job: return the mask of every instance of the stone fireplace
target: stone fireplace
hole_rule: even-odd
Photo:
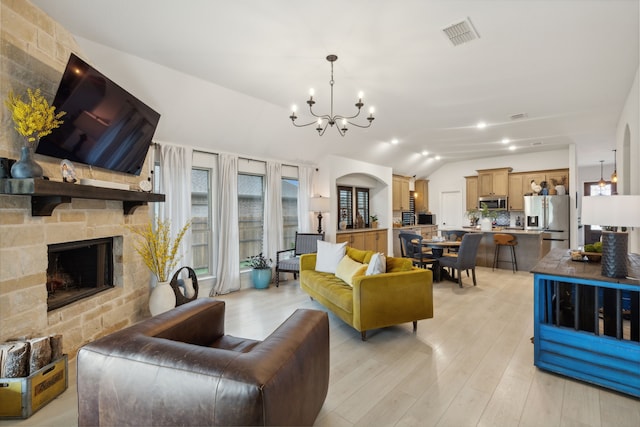
[[[48,217],[32,215],[31,195],[0,195],[0,342],[12,339],[53,334],[63,334],[63,351],[73,358],[80,346],[97,338],[127,326],[149,316],[148,304],[151,277],[149,271],[134,250],[133,233],[127,228],[147,223],[149,216],[149,206],[141,206],[131,211],[123,206],[126,202],[115,200],[71,197],[71,202],[56,206]],[[48,100],[52,99],[71,51],[82,56],[82,51],[68,31],[28,1],[8,2],[2,0],[0,4],[2,19],[0,50],[2,79],[0,98],[5,99],[10,89],[21,93],[28,88],[40,88]],[[56,308],[50,308],[48,288],[49,250],[62,244],[90,241],[108,239],[112,241],[112,281],[98,292]],[[14,130],[9,116],[2,114],[0,133],[0,157],[19,158],[21,140]],[[148,176],[145,172],[139,177],[75,165],[78,177],[129,184],[133,187]],[[45,174],[53,181],[61,181],[60,160],[36,155],[35,160],[43,167]],[[87,275],[83,273],[81,283],[86,286]],[[98,266],[97,271],[111,268]],[[148,165],[142,169],[148,172]]]

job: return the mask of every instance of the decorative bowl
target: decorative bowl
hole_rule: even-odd
[[[582,252],[582,255],[586,256],[589,262],[600,262],[601,260],[602,254],[597,252]]]

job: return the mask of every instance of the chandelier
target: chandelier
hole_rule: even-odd
[[[331,65],[331,78],[329,82],[330,86],[330,110],[329,114],[319,115],[312,110],[315,103],[313,98],[314,94],[313,88],[310,91],[310,97],[306,102],[309,106],[309,110],[311,115],[318,119],[304,124],[296,124],[296,113],[297,109],[294,104],[292,113],[289,117],[292,121],[293,125],[297,127],[303,127],[317,124],[316,129],[321,137],[329,126],[337,125],[336,128],[341,136],[344,136],[348,129],[347,124],[362,128],[366,128],[370,127],[374,119],[373,113],[374,111],[373,107],[370,108],[369,115],[366,119],[369,123],[365,125],[355,123],[350,120],[358,117],[364,104],[362,101],[362,93],[359,94],[357,103],[355,104],[357,111],[353,116],[345,116],[334,113],[333,100],[334,96],[333,91],[334,82],[333,73],[333,63],[339,58],[333,54],[326,56]]]

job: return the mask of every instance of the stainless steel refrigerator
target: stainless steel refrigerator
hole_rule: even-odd
[[[550,237],[543,239],[548,240],[552,249],[557,248],[569,249],[569,225],[570,211],[569,207],[570,199],[568,195],[555,195],[553,196],[525,196],[525,230],[536,230],[549,232]]]

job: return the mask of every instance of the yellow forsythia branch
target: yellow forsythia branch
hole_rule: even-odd
[[[11,90],[7,98],[4,102],[11,113],[15,126],[16,131],[21,135],[25,137],[28,143],[32,143],[51,133],[53,129],[58,128],[63,122],[60,118],[66,113],[62,111],[55,113],[55,107],[49,105],[48,101],[41,94],[40,89],[32,90],[28,88],[27,93],[29,101],[25,103],[20,96],[16,96]]]
[[[171,273],[180,259],[176,257],[178,249],[183,238],[190,226],[192,222],[187,222],[178,233],[175,239],[172,241],[170,232],[171,228],[169,220],[163,221],[156,217],[155,224],[152,220],[144,226],[139,228],[129,227],[139,238],[135,245],[135,250],[142,258],[144,263],[157,278],[159,282],[167,281]]]

